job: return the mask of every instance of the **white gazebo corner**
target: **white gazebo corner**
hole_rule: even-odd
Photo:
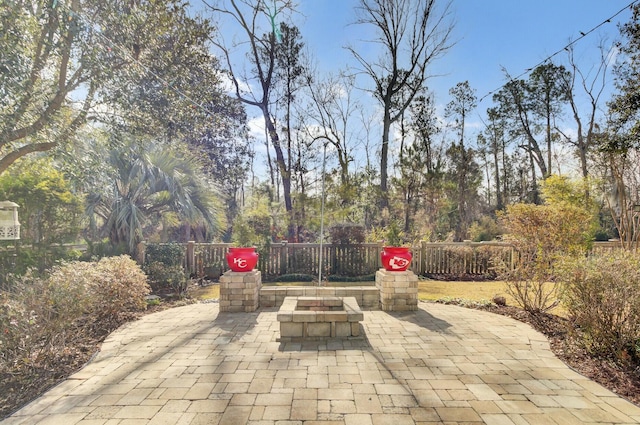
[[[18,209],[19,205],[10,201],[0,201],[0,240],[16,240],[20,239],[20,224],[18,220]]]

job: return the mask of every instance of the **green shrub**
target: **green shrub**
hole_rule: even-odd
[[[150,244],[146,246],[145,259],[145,264],[149,264],[155,262],[162,263],[167,266],[182,266],[184,260],[185,252],[184,248],[182,245],[175,243],[167,243],[165,244]]]
[[[406,236],[400,227],[400,226],[396,220],[392,220],[387,227],[384,242],[386,246],[404,246]]]
[[[258,242],[259,238],[254,229],[242,216],[238,216],[233,224],[232,233],[232,240],[235,245],[241,247],[248,247],[255,246]]]
[[[316,276],[304,274],[285,274],[287,275],[282,275],[276,278],[275,281],[278,282],[310,282],[317,278],[316,277]]]
[[[123,255],[127,253],[128,247],[124,243],[113,245],[106,239],[99,241],[95,241],[87,240],[87,249],[80,259],[83,261],[97,261],[102,258],[107,257]]]
[[[187,279],[182,266],[173,266],[158,262],[153,262],[146,265],[144,269],[149,278],[149,283],[153,293],[170,292],[175,293],[179,295],[183,295],[187,288]]]
[[[36,270],[42,273],[56,264],[69,261],[77,260],[82,254],[79,250],[53,246],[47,247],[25,247],[20,245],[15,249],[10,249],[4,250],[0,248],[0,288],[10,289],[13,279],[9,280],[9,275],[20,276],[24,275],[29,270],[33,271]]]
[[[329,282],[368,282],[375,281],[375,274],[368,274],[370,275],[356,276],[352,276],[330,275],[326,277]]]
[[[181,295],[187,290],[187,277],[184,272],[183,263],[185,254],[183,245],[175,243],[168,243],[164,244],[150,244],[146,247],[144,271],[148,276],[151,289],[154,293],[170,292]]]
[[[504,232],[498,225],[497,221],[491,217],[484,214],[480,219],[472,223],[469,229],[469,235],[472,241],[476,242],[487,241],[491,241]]]
[[[365,229],[363,225],[352,223],[341,223],[333,225],[329,229],[330,238],[333,244],[362,244],[365,240]]]
[[[579,329],[582,343],[592,354],[623,360],[631,356],[637,360],[640,356],[638,344],[640,340],[640,292],[638,287],[640,283],[640,256],[636,253],[622,251],[601,254],[597,256],[565,262],[559,270],[560,277],[565,284],[563,302],[568,313]]]

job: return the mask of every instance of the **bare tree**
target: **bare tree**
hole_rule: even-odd
[[[622,156],[619,152],[605,150],[602,155],[606,179],[609,183],[609,189],[605,201],[610,212],[620,238],[620,243],[623,248],[629,250],[636,250],[640,248],[640,150],[631,147]]]
[[[330,75],[321,80],[307,79],[307,86],[311,100],[311,105],[305,112],[309,119],[307,129],[313,139],[324,140],[333,146],[337,155],[340,171],[341,184],[346,186],[349,182],[349,164],[354,160],[351,153],[354,148],[352,144],[352,135],[349,130],[349,123],[360,106],[353,94],[354,77],[340,73],[336,75]]]
[[[569,50],[568,55],[571,72],[566,74],[564,84],[568,95],[567,97],[576,126],[576,136],[572,137],[559,129],[557,130],[565,141],[576,149],[580,164],[582,176],[586,179],[589,175],[587,157],[588,151],[596,142],[596,135],[598,131],[598,126],[596,121],[600,100],[607,83],[607,70],[609,62],[609,52],[601,44],[600,49],[601,56],[594,73],[585,73],[576,65],[573,48]],[[577,90],[579,90],[578,85],[588,100],[588,106],[583,116],[578,106]]]
[[[238,25],[244,41],[228,44],[221,37],[211,40],[222,54],[237,97],[242,103],[259,108],[263,117],[266,131],[276,156],[276,161],[282,184],[285,207],[289,217],[293,211],[291,192],[291,172],[289,159],[285,158],[284,151],[277,129],[272,96],[276,78],[277,52],[280,33],[275,24],[276,16],[289,14],[295,9],[291,0],[279,0],[270,5],[264,0],[253,1],[249,0],[227,0],[228,8],[205,2],[208,8],[214,13],[230,19]],[[237,65],[233,59],[238,54],[244,54],[243,63],[250,64],[245,68]],[[290,216],[287,236],[292,236],[294,232]],[[259,23],[268,24],[269,28],[265,31]]]
[[[440,2],[436,0],[361,0],[357,10],[359,16],[356,23],[370,25],[376,28],[378,37],[369,41],[382,46],[383,50],[377,60],[370,60],[354,47],[347,47],[362,67],[365,74],[373,80],[374,86],[370,91],[381,104],[383,109],[383,120],[380,168],[380,206],[385,209],[388,205],[387,190],[388,174],[389,139],[391,126],[400,119],[417,94],[424,90],[426,80],[432,76],[428,71],[429,65],[448,50],[453,45],[450,41],[453,25],[449,19],[451,3],[447,3],[440,11],[436,7]]]

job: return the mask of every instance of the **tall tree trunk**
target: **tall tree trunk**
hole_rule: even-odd
[[[385,110],[383,124],[383,128],[381,152],[380,165],[380,201],[379,203],[381,211],[388,208],[389,203],[388,196],[388,164],[389,142],[389,136],[391,124],[391,118],[387,107]],[[386,223],[382,223],[383,226]]]
[[[458,171],[458,215],[459,219],[455,231],[455,241],[463,241],[466,234],[467,213],[466,208],[467,180],[469,171],[468,170],[468,164],[467,152],[461,140],[460,145],[460,154],[461,160],[459,165],[462,169]]]
[[[538,188],[535,167],[536,162],[534,156],[533,150],[530,150],[529,153],[530,159],[530,163],[532,182],[532,200],[534,204],[539,204]],[[544,171],[542,171],[542,172],[544,176]]]
[[[504,208],[503,201],[501,183],[500,178],[499,159],[498,148],[498,144],[494,139],[493,146],[493,159],[495,171],[495,176],[496,198],[496,209],[501,210]]]
[[[552,149],[551,120],[550,113],[548,113],[547,116],[546,128],[547,150],[547,160],[548,168],[546,174],[543,174],[543,179],[545,179],[551,175],[552,171]]]
[[[503,142],[501,145],[502,167],[503,173],[502,179],[503,189],[502,187],[503,195],[503,200],[504,206],[508,204],[510,200],[509,191],[510,183],[509,174],[507,166],[507,162],[506,145],[503,140]]]
[[[272,121],[270,116],[267,111],[263,109],[263,116],[268,133],[276,154],[276,159],[282,182],[283,194],[285,205],[285,209],[289,217],[287,228],[287,235],[290,239],[295,233],[295,229],[293,223],[293,212],[291,194],[291,173],[287,166],[278,134],[274,124]]]

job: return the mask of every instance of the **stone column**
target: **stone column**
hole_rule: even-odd
[[[410,311],[417,310],[418,278],[416,274],[411,271],[405,271],[401,272],[393,271],[388,271],[384,269],[379,269],[376,273],[376,286],[379,290],[380,304],[381,311]]]
[[[220,278],[220,312],[253,312],[259,308],[260,300],[260,290],[262,285],[261,278],[261,271],[255,270],[248,272],[240,272],[226,271]]]

